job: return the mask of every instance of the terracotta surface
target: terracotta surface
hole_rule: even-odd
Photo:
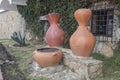
[[[91,32],[90,31],[87,25],[88,22],[91,16],[91,10],[89,9],[80,9],[76,10],[74,14],[75,18],[79,25],[77,29],[73,34],[70,39],[70,46],[72,51],[74,55],[86,57],[89,57],[90,56],[93,49],[95,45],[95,38]]]
[[[35,61],[42,67],[52,66],[53,65],[61,61],[62,57],[62,51],[56,48],[40,48],[42,49],[38,49],[33,52],[33,56]]]
[[[46,36],[45,37],[48,44],[48,45],[53,46],[63,46],[64,45],[65,35],[64,37],[64,32],[61,28],[58,22],[60,18],[60,14],[56,13],[52,13],[47,15],[46,16],[46,17],[50,24],[50,26],[46,33]]]

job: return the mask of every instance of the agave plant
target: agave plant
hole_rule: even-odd
[[[25,46],[26,45],[25,41],[26,35],[24,32],[23,38],[20,32],[14,32],[12,36],[10,37],[15,41],[21,46]]]

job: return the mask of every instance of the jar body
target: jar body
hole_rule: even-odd
[[[81,28],[83,29],[79,28],[78,28],[71,37],[70,40],[70,46],[72,50],[73,54],[74,54],[78,56],[89,57],[90,56],[93,49],[94,49],[95,43],[95,39],[93,35],[86,29]]]
[[[60,19],[60,15],[59,14],[51,13],[53,14],[48,14],[46,17],[48,20],[50,24],[50,26],[47,31],[45,36],[46,40],[46,41],[48,44],[48,45],[53,47],[54,46],[63,46],[64,45],[65,35],[64,37],[64,32],[58,23],[59,19]]]

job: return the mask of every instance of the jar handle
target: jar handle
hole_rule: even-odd
[[[32,54],[32,56],[36,54],[35,50]]]
[[[56,56],[58,55],[58,53],[54,53],[51,55]]]

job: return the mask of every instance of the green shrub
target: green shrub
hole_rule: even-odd
[[[27,44],[25,42],[26,34],[23,35],[23,38],[20,32],[14,32],[12,36],[10,37],[21,46],[25,46]]]
[[[113,73],[117,71],[120,71],[120,42],[118,42],[118,44],[115,50],[114,49],[114,53],[113,57],[109,58],[106,57],[98,53],[93,53],[92,56],[96,59],[103,61],[103,69],[104,75],[107,75]]]

